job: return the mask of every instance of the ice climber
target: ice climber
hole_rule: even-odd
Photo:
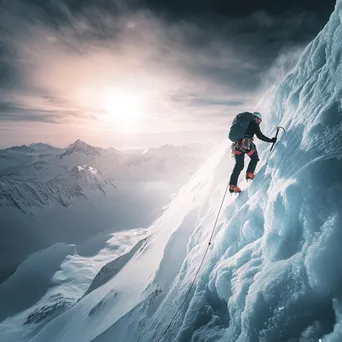
[[[253,180],[255,176],[254,172],[259,160],[257,150],[253,140],[255,134],[260,140],[271,143],[275,143],[277,141],[276,137],[270,139],[263,134],[260,129],[260,124],[262,121],[262,115],[258,112],[249,113],[248,111],[237,115],[234,120],[228,137],[233,141],[232,148],[232,152],[235,158],[235,165],[230,178],[229,187],[229,193],[240,193],[241,189],[237,185],[239,176],[244,167],[245,153],[251,158],[246,173],[246,180]]]

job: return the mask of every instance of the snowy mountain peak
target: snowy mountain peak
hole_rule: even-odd
[[[79,139],[72,143],[74,144],[69,145],[68,149],[73,149],[79,151],[84,151],[89,149],[94,148],[94,147],[84,142]]]
[[[75,153],[81,153],[90,154],[94,156],[96,155],[100,155],[99,149],[88,144],[78,139],[73,144],[69,145],[69,146],[65,152],[60,156],[61,159],[66,156],[69,156]]]
[[[91,147],[92,147],[92,146],[84,142],[79,139],[77,140],[72,144],[69,146],[72,147],[81,149],[85,149]]]

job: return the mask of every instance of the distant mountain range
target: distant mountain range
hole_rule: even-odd
[[[0,151],[0,228],[3,238],[0,242],[0,257],[3,261],[0,266],[0,281],[8,276],[23,259],[33,252],[57,242],[74,243],[93,235],[105,231],[115,231],[147,226],[159,215],[164,206],[168,204],[170,198],[206,158],[213,146],[196,144],[183,146],[166,145],[148,150],[120,151],[113,148],[95,147],[79,140],[65,148],[58,148],[42,143],[11,147]]]

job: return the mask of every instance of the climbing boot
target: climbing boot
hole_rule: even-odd
[[[236,185],[230,185],[229,190],[229,191],[231,194],[234,193],[241,193],[241,189]]]
[[[249,180],[253,180],[255,178],[255,174],[251,172],[247,172],[246,175],[246,180],[248,181]]]

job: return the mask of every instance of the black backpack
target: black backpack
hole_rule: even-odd
[[[247,130],[249,125],[254,119],[253,114],[249,112],[245,112],[238,114],[234,119],[228,136],[231,141],[235,142],[241,139],[245,138],[245,134]]]

